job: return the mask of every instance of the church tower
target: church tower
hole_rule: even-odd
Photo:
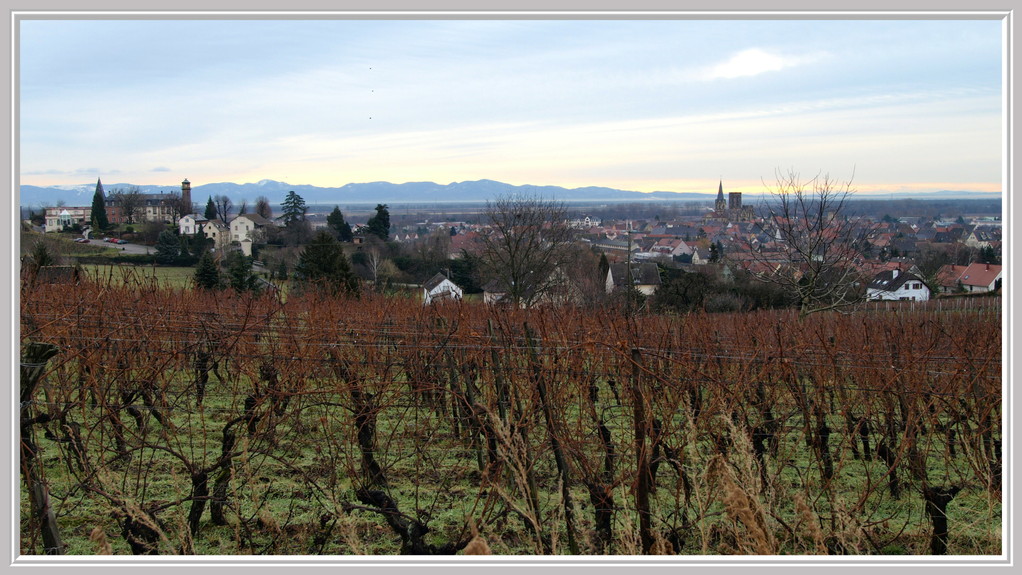
[[[717,215],[722,215],[726,213],[727,208],[727,204],[723,195],[722,180],[721,180],[718,191],[718,194],[715,203],[715,210],[717,213]]]
[[[190,214],[194,211],[191,196],[191,189],[190,182],[186,179],[182,181],[181,193],[182,205],[187,210],[187,214],[182,214],[182,216]]]

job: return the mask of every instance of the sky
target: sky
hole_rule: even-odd
[[[1002,187],[1004,134],[1002,23],[998,20],[713,20],[455,19],[49,20],[22,18],[18,29],[20,184],[47,186],[96,182],[167,185],[274,180],[327,187],[372,181],[448,183],[488,178],[516,185],[601,186],[637,191],[714,192],[722,180],[726,191],[762,192],[775,182],[778,171],[829,175],[863,193],[957,190],[1000,192]]]

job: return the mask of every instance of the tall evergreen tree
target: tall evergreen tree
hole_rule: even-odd
[[[155,256],[157,263],[166,264],[172,263],[180,255],[181,246],[178,238],[171,230],[167,229],[160,232],[155,245]]]
[[[378,237],[383,241],[388,241],[390,228],[390,219],[388,206],[385,204],[379,204],[375,207],[377,213],[368,220],[367,225],[369,233]]]
[[[252,272],[252,260],[239,251],[231,251],[227,257],[227,275],[226,279],[229,286],[239,292],[250,291],[256,291],[258,286],[256,277]]]
[[[327,230],[319,230],[302,251],[295,269],[294,276],[298,283],[306,289],[320,290],[333,294],[347,293],[358,294],[358,283],[340,243]]]
[[[284,226],[288,227],[299,221],[304,221],[306,216],[307,208],[306,204],[303,198],[292,190],[287,195],[281,205],[282,213],[281,218]]]
[[[353,240],[353,235],[350,224],[346,222],[338,206],[335,206],[334,210],[327,216],[327,224],[336,234],[338,239],[343,242],[349,242]]]
[[[103,187],[101,182],[98,178],[97,184],[92,203],[91,214],[91,223],[94,229],[98,231],[104,230],[109,227],[109,222],[105,204],[105,196]]]
[[[205,252],[198,262],[194,276],[195,283],[198,288],[207,290],[218,289],[221,285],[221,278],[218,264],[211,253]]]
[[[217,212],[216,205],[212,197],[210,196],[207,203],[204,214],[204,218],[207,220],[213,220],[217,218]]]

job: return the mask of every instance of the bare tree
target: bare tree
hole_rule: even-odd
[[[120,189],[114,190],[111,194],[111,198],[119,208],[126,224],[135,224],[135,219],[141,209],[143,200],[140,190],[137,186],[133,186],[126,189]]]
[[[170,219],[165,221],[168,223],[174,224],[182,217],[193,212],[189,209],[186,210],[186,203],[179,192],[170,192],[165,195],[167,196],[163,201],[163,205],[169,206],[171,208],[169,213]]]
[[[863,277],[856,264],[860,256],[854,246],[865,230],[858,222],[848,218],[848,201],[854,193],[850,178],[847,182],[836,181],[825,173],[804,181],[795,170],[783,172],[777,170],[775,187],[767,186],[772,198],[764,203],[762,229],[774,239],[774,246],[753,252],[752,258],[761,268],[755,273],[759,279],[783,288],[798,303],[800,318],[816,312],[846,308],[862,301]]]
[[[563,204],[533,196],[511,194],[498,197],[494,202],[487,202],[486,215],[490,228],[481,238],[483,246],[483,262],[490,277],[498,281],[506,292],[509,303],[527,307],[539,302],[563,285],[565,277],[562,266],[570,261],[568,248],[574,239],[573,231],[567,224],[566,209]]]
[[[451,237],[448,229],[444,228],[439,228],[419,240],[414,247],[415,252],[418,257],[423,263],[425,275],[431,276],[441,269],[447,266],[449,261],[449,254],[451,242]]]
[[[173,201],[176,209],[177,219],[196,213],[195,204],[189,199],[187,200],[178,192],[171,193],[176,197],[171,201]]]
[[[372,280],[375,284],[378,279],[381,266],[385,260],[379,246],[371,246],[366,251],[366,266],[369,271]]]
[[[256,198],[255,209],[255,213],[268,220],[273,220],[273,215],[271,206],[269,200],[266,196],[260,196]]]
[[[227,224],[233,207],[232,201],[227,195],[221,194],[222,195],[217,195],[213,198],[217,216],[224,224]]]

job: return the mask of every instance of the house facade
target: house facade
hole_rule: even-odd
[[[1001,287],[1002,279],[1002,266],[993,264],[973,263],[967,266],[946,265],[941,268],[938,274],[938,280],[941,291],[948,293],[962,291],[973,293],[982,293],[996,290]]]
[[[261,239],[258,231],[274,224],[257,214],[252,213],[240,215],[230,222],[230,240],[240,242],[248,240],[258,243]]]
[[[896,269],[882,271],[876,275],[867,287],[866,296],[867,301],[928,301],[930,297],[930,290],[922,279],[915,274]]]
[[[659,270],[656,263],[647,263],[634,264],[620,263],[610,265],[605,282],[606,293],[610,294],[614,291],[625,289],[629,286],[633,286],[638,292],[646,296],[652,296],[661,285]]]
[[[190,214],[181,218],[179,222],[179,231],[181,235],[186,235],[191,236],[201,232],[204,225],[209,221],[197,214]]]
[[[218,220],[213,219],[206,222],[201,229],[206,238],[212,240],[216,249],[221,250],[226,248],[230,243],[230,228]]]
[[[77,224],[83,227],[89,225],[91,218],[91,206],[87,207],[52,207],[46,209],[45,218],[45,232],[52,232],[61,231],[66,227],[70,227]]]
[[[424,305],[429,305],[437,302],[462,300],[463,294],[463,290],[442,273],[438,273],[422,285],[424,301]]]

